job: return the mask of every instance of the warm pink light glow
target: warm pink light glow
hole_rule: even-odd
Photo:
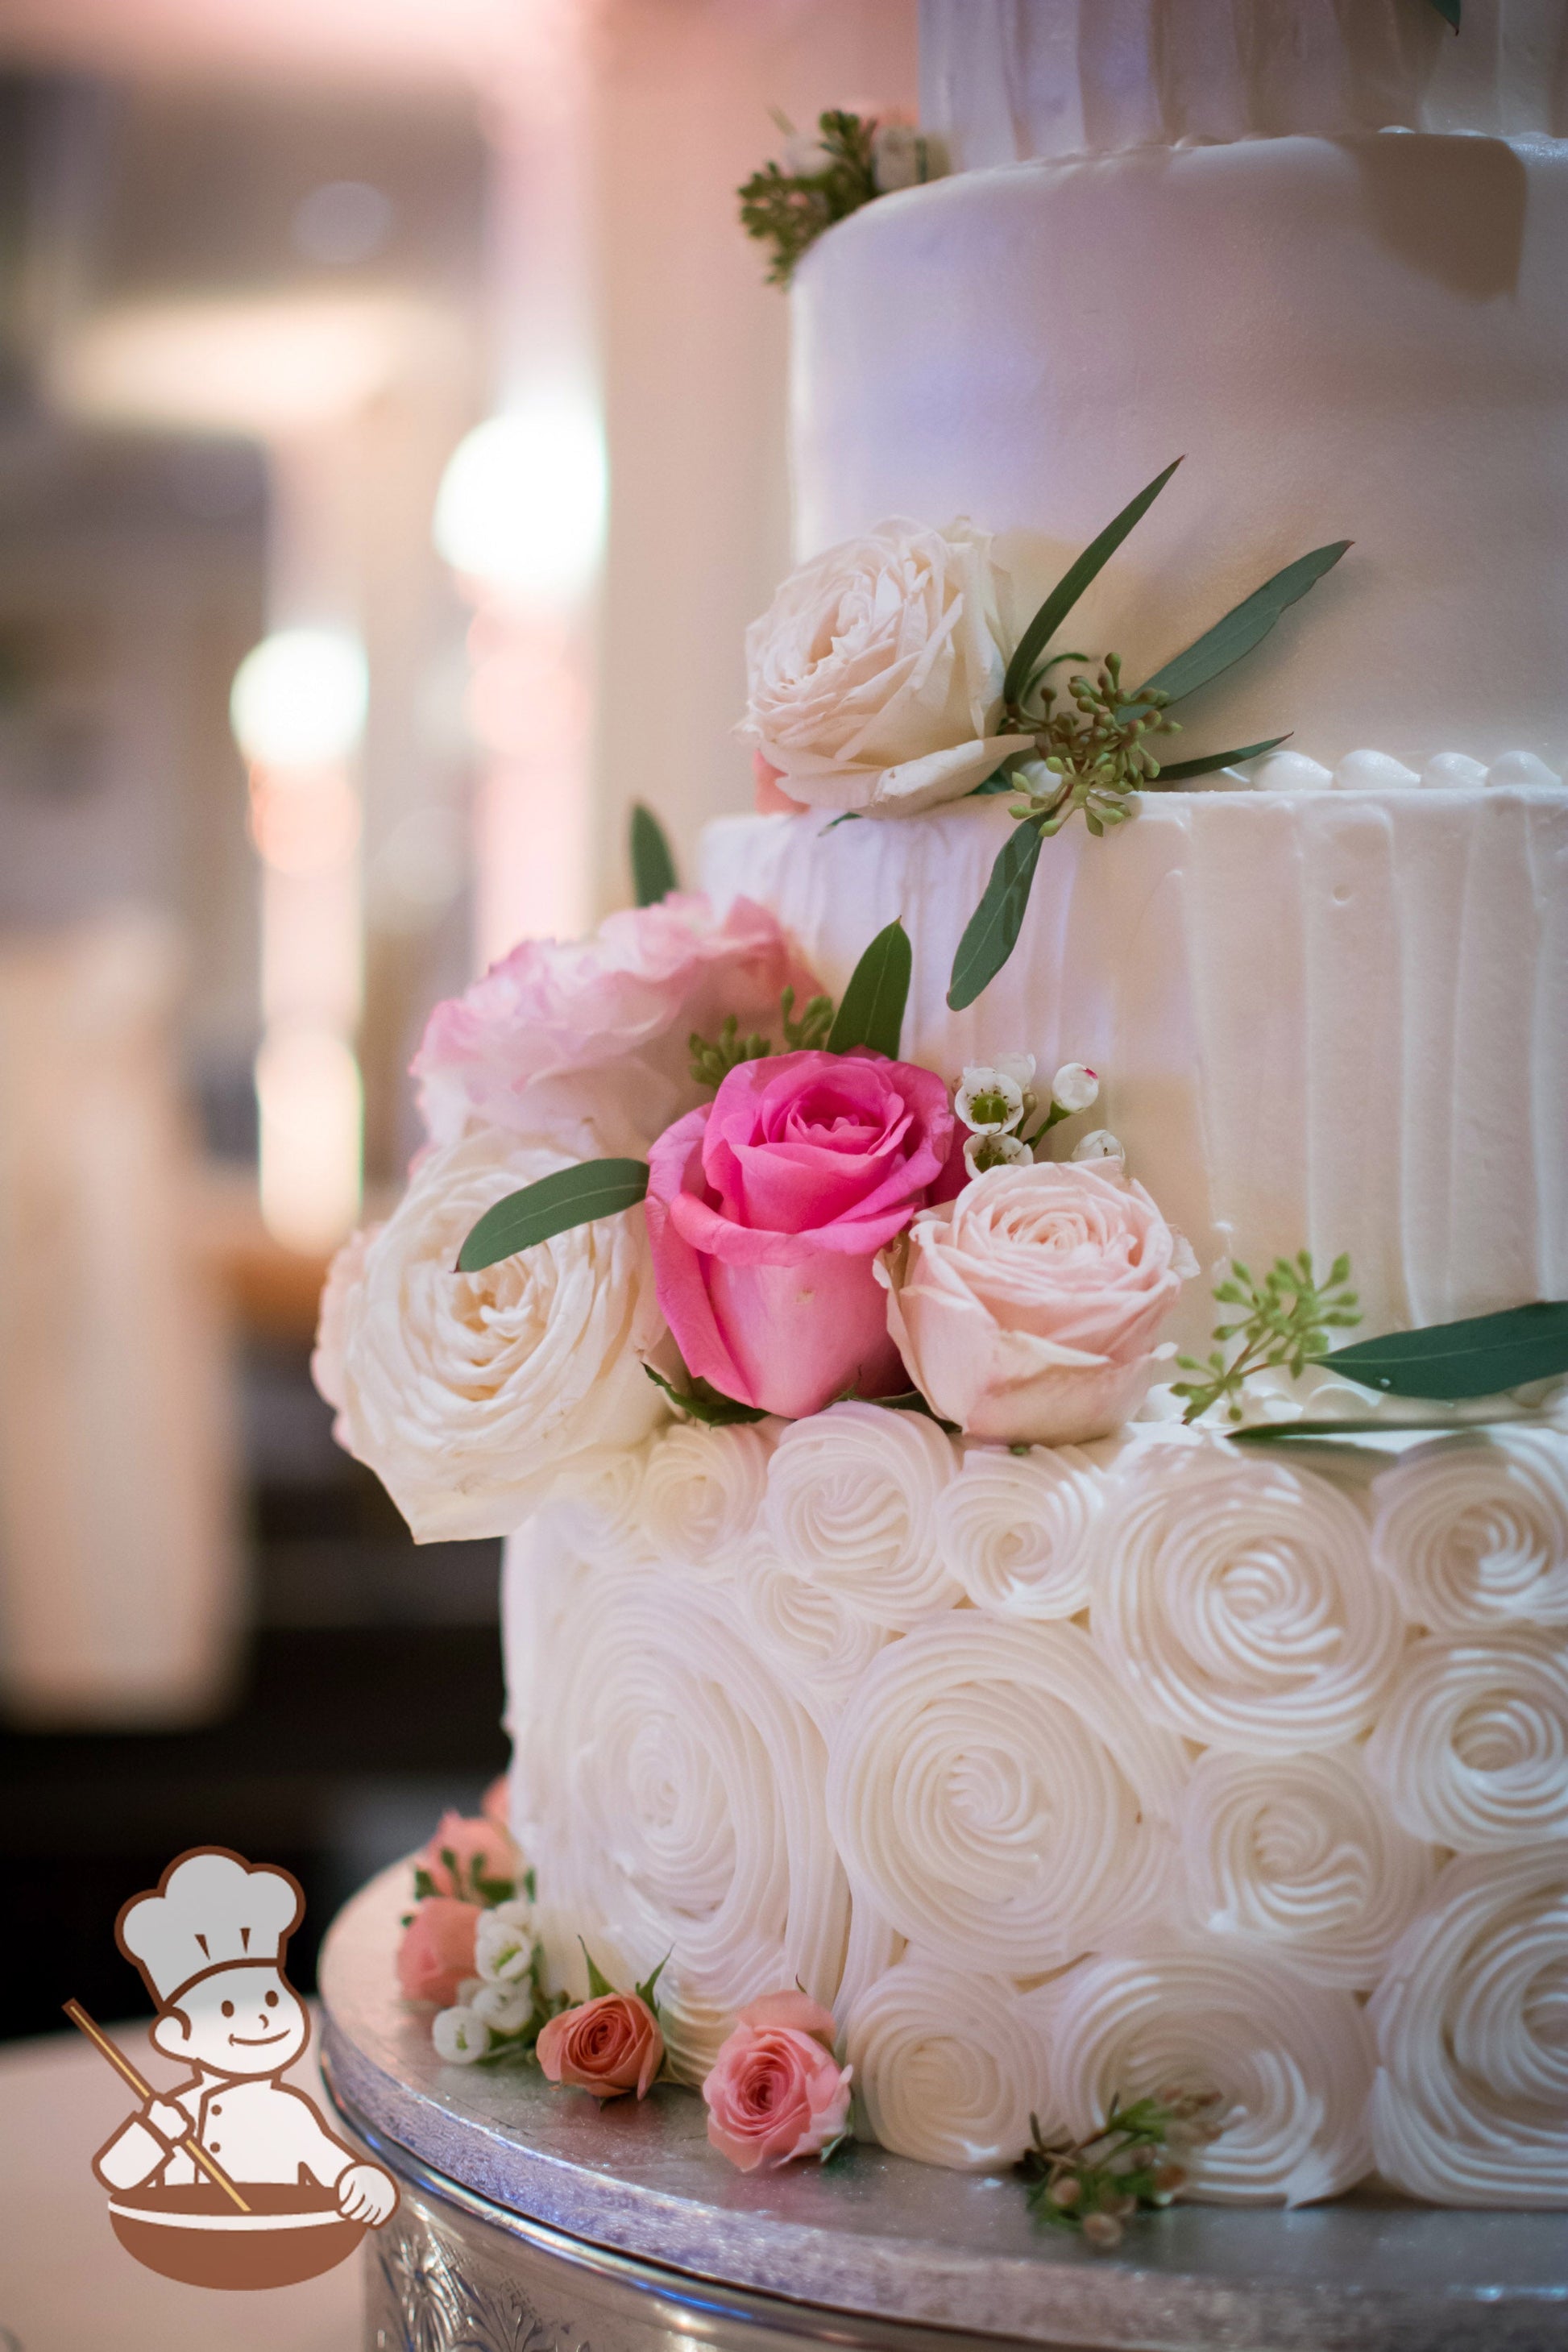
[[[360,803],[346,771],[337,766],[310,770],[276,770],[255,765],[250,772],[249,824],[252,842],[264,863],[283,876],[308,876],[346,866],[359,846],[362,825]]]

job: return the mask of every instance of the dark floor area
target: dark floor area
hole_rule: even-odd
[[[8,1932],[0,1940],[0,2038],[55,2031],[68,1996],[107,2021],[147,2013],[141,1980],[114,1948],[116,1912],[189,1845],[218,1843],[292,1870],[306,1891],[307,1916],[290,1948],[290,1975],[302,1990],[313,1989],[317,1947],[336,1908],[368,1875],[422,1840],[445,1803],[468,1810],[506,1760],[497,1609],[499,1545],[416,1546],[375,1482],[331,1446],[328,1413],[309,1385],[303,1349],[253,1349],[244,1370],[255,1624],[242,1676],[227,1710],[205,1727],[175,1733],[39,1733],[0,1727],[0,1868]]]

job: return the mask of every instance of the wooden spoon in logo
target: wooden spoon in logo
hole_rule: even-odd
[[[144,2102],[154,2099],[156,2093],[75,2000],[63,2003],[64,2011]],[[177,2145],[226,2192],[241,2213],[250,2214],[253,2209],[218,2163],[203,2148],[194,2135],[188,2135]]]

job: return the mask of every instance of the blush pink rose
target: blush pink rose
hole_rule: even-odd
[[[665,2053],[662,2035],[655,2013],[636,1995],[612,1991],[560,2013],[542,2027],[535,2050],[541,2068],[550,2081],[588,2091],[602,2102],[635,2091],[640,2101],[657,2078]]]
[[[436,1006],[411,1068],[432,1142],[447,1145],[479,1123],[526,1133],[531,1125],[531,1091],[596,1072],[633,1126],[647,1122],[644,1144],[697,1098],[687,1043],[693,1030],[712,1037],[732,1013],[742,1034],[777,1027],[780,994],[787,983],[804,1003],[818,987],[771,913],[745,899],[736,899],[721,920],[705,896],[677,893],[656,906],[614,912],[587,940],[524,940],[460,996]]]
[[[877,1265],[887,1297],[888,1324],[911,1377],[936,1413],[978,1438],[1003,1443],[1077,1444],[1113,1432],[1139,1407],[1151,1381],[1157,1338],[1196,1263],[1144,1189],[1110,1161],[1004,1165],[981,1174],[952,1201],[922,1211]]]
[[[427,1844],[415,1858],[415,1867],[426,1873],[436,1894],[474,1902],[483,1901],[478,1880],[512,1882],[517,1873],[517,1853],[505,1828],[488,1817],[464,1818],[450,1811],[445,1812]]]
[[[505,1835],[510,1843],[509,1780],[504,1772],[487,1786],[480,1800],[481,1812],[486,1820]]]
[[[781,789],[782,770],[772,765],[760,751],[754,751],[752,760],[755,811],[759,814],[799,814],[804,804],[793,799]]]
[[[847,2127],[850,2105],[852,2068],[841,2067],[816,2034],[780,2023],[758,2026],[742,2021],[722,2044],[701,2089],[709,2112],[708,2134],[710,2143],[742,2171],[777,2168],[797,2158],[816,2154],[840,2137]]]
[[[806,1050],[740,1066],[724,1078],[712,1103],[674,1124],[650,1150],[647,1217],[658,1300],[689,1371],[736,1401],[793,1418],[813,1413],[851,1386],[865,1397],[893,1392],[906,1384],[873,1271],[875,1254],[904,1228],[946,1160],[953,1123],[943,1083],[931,1072],[863,1051],[845,1055]]]
[[[407,1998],[448,2006],[456,2002],[460,1983],[475,1974],[475,1937],[481,1907],[441,1894],[425,1898],[417,1905],[403,1934],[396,1957],[396,1969],[401,1989]]]

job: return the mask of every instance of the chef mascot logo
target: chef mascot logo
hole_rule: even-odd
[[[144,2265],[193,2284],[244,2288],[294,2283],[333,2267],[395,2211],[398,2195],[392,2177],[333,2134],[307,2094],[281,2080],[309,2043],[310,2017],[281,1969],[285,1945],[304,1912],[303,1892],[290,1873],[270,1865],[253,1866],[226,1848],[197,1848],[180,1856],[164,1873],[156,1890],[136,1895],[120,1910],[116,1931],[119,1948],[141,1972],[158,2011],[148,2035],[155,2051],[190,2071],[168,2090],[154,2090],[72,2002],[67,2010],[137,2092],[142,2104],[93,2159],[94,2171],[110,2193],[110,2216],[120,2242]]]

